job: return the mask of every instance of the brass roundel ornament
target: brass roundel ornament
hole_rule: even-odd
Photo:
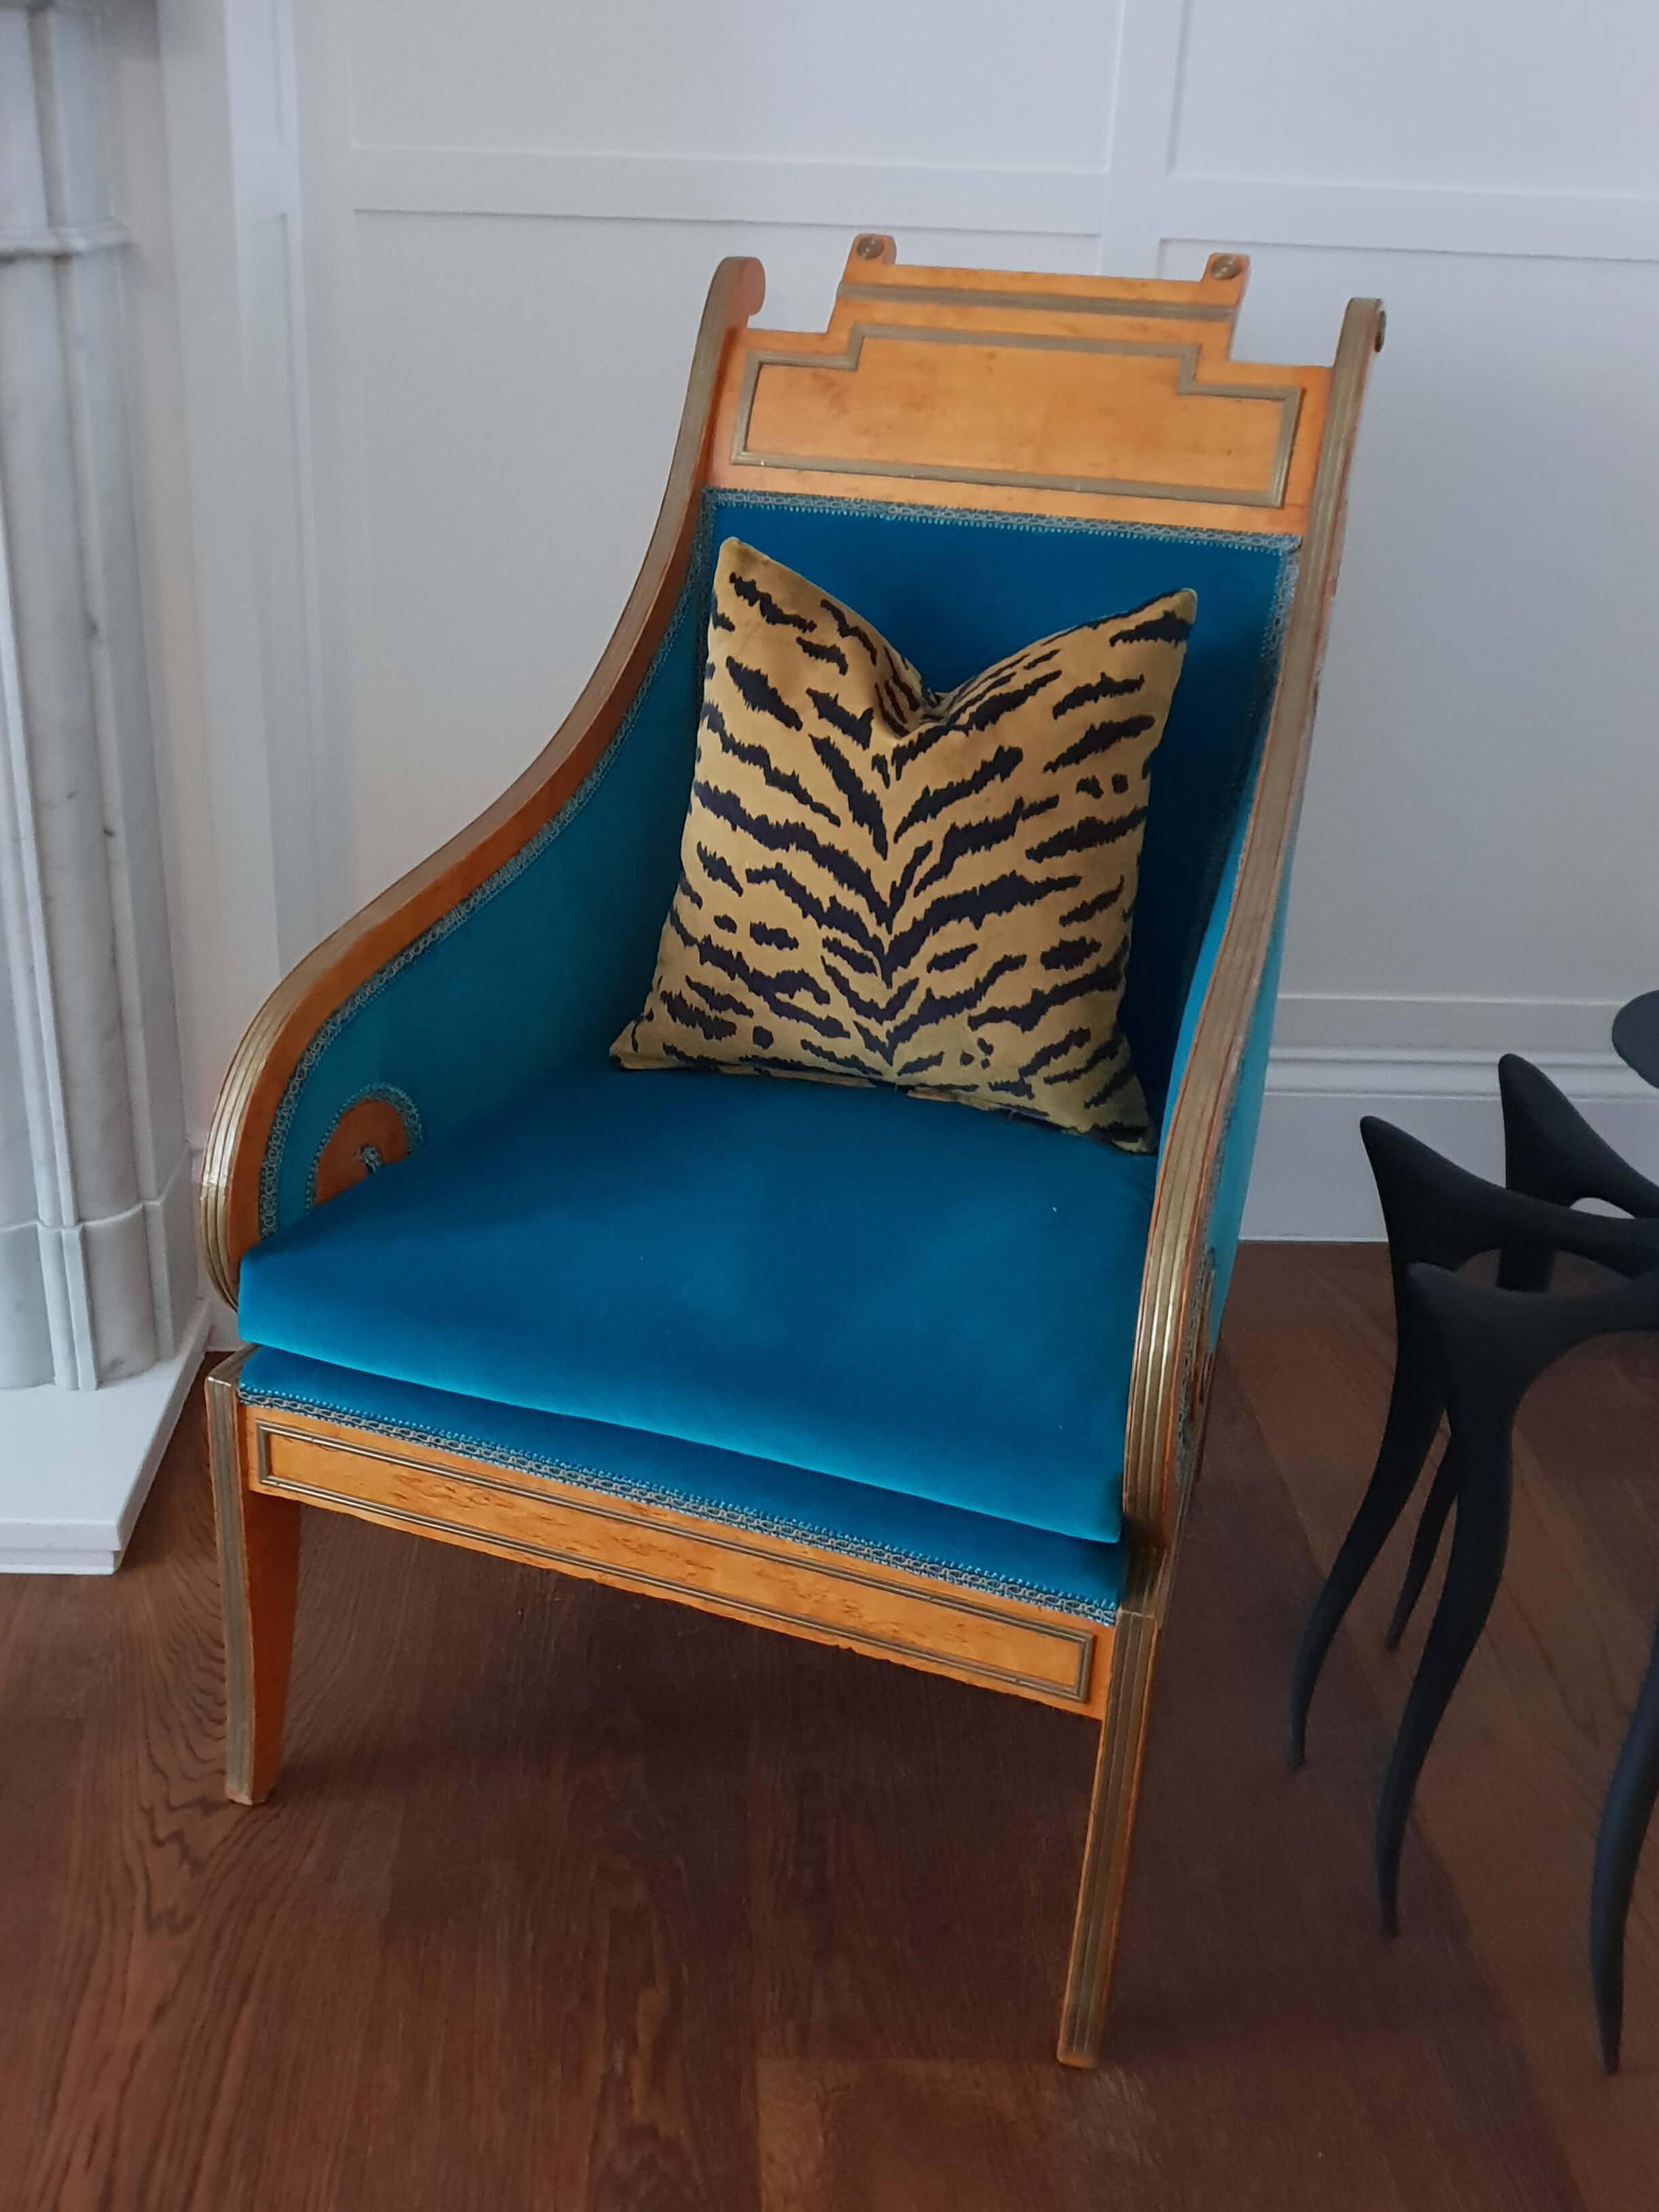
[[[405,1157],[422,1142],[421,1116],[405,1093],[386,1085],[362,1093],[349,1102],[337,1116],[315,1160],[311,1181],[310,1204],[322,1204],[383,1167]]]

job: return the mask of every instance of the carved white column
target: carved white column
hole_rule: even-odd
[[[60,1473],[68,1465],[53,1438],[75,1428],[71,1399],[185,1358],[199,1340],[200,1301],[161,862],[127,425],[120,261],[124,234],[112,208],[105,149],[106,94],[96,0],[0,0],[0,922],[6,974],[0,993],[0,1425]],[[0,1455],[0,1482],[16,1477],[16,1460]]]

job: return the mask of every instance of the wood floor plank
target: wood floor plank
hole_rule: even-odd
[[[1659,2201],[1659,1957],[1653,1942],[1659,1894],[1659,1853],[1644,1861],[1630,1924],[1624,2075],[1612,2085],[1601,2077],[1589,2004],[1586,1919],[1595,1830],[1611,1767],[1648,1651],[1653,1598],[1659,1597],[1659,1540],[1627,1497],[1598,1515],[1589,1500],[1598,1486],[1639,1491],[1658,1483],[1659,1376],[1649,1347],[1625,1344],[1564,1364],[1523,1407],[1516,1431],[1515,1504],[1505,1582],[1424,1771],[1401,1875],[1402,1948],[1419,1940],[1419,1887],[1426,1840],[1458,1887],[1477,1948],[1510,2010],[1546,2109],[1587,2200],[1599,2204]],[[1241,1255],[1241,1295],[1228,1316],[1229,1348],[1322,1572],[1357,1501],[1379,1434],[1393,1358],[1385,1267],[1376,1250],[1256,1246]],[[1383,1653],[1380,1639],[1404,1564],[1411,1515],[1354,1605],[1347,1640],[1383,1713],[1380,1764],[1418,1659],[1435,1594],[1432,1585],[1400,1652]],[[1344,1352],[1319,1391],[1297,1391],[1294,1350],[1314,1333]],[[1333,1678],[1321,1686],[1310,1733],[1310,1761],[1318,1765],[1341,1694]],[[1612,1420],[1600,1383],[1611,1369],[1625,1419]],[[1591,1466],[1574,1444],[1589,1434],[1598,1443]]]
[[[1650,1865],[1632,1916],[1628,2075],[1607,2085],[1596,2074],[1582,1948],[1590,1827],[1659,1595],[1659,1483],[1650,1468],[1658,1362],[1629,1344],[1579,1357],[1525,1409],[1511,1585],[1431,1760],[1407,1864],[1405,1936],[1391,1947],[1376,1935],[1369,1858],[1374,1793],[1410,1659],[1376,1652],[1385,1577],[1332,1655],[1303,1775],[1284,1771],[1281,1711],[1290,1650],[1376,1437],[1392,1346],[1376,1254],[1304,1248],[1244,1254],[1224,1334],[1210,1446],[1161,1659],[1107,2064],[1080,2075],[1050,2056],[1091,1759],[1091,1729],[1070,1716],[325,1516],[307,1520],[288,1758],[276,1796],[253,1810],[225,1802],[216,1566],[198,1420],[181,1426],[122,1573],[110,1580],[0,1579],[0,2203],[20,2212],[885,2212],[1341,2207],[1345,2212],[1616,2212],[1659,2198],[1659,1917]]]
[[[762,2056],[833,2058],[882,2050],[939,2060],[1042,2054],[1055,2032],[1060,1980],[1076,1892],[1097,1728],[1075,1716],[902,1670],[825,1668],[800,1644],[776,1638],[755,1656],[764,1684],[756,1705],[750,1807],[757,2040]]]
[[[1344,1710],[1370,1708],[1316,1778],[1285,1773],[1276,1705],[1262,1690],[1279,1673],[1307,1553],[1261,1439],[1224,1366],[1218,1386],[1210,1474],[1193,1526],[1160,1680],[1107,2063],[1092,2075],[1066,2074],[1044,2063],[1053,2013],[1024,2048],[1012,2009],[917,1964],[911,1976],[938,2010],[921,2051],[895,2049],[827,2036],[780,2041],[761,2063],[761,2157],[765,2212],[823,2212],[853,2204],[995,2212],[1026,2208],[1351,2205],[1380,2212],[1484,2206],[1573,2208],[1581,2201],[1542,2117],[1502,2005],[1473,1955],[1455,1896],[1440,1878],[1425,1908],[1436,1940],[1409,1958],[1381,1944],[1369,1905],[1366,1844],[1376,1717],[1349,1660],[1338,1655]],[[1012,1741],[1022,1714],[998,1700],[981,1733],[983,1763],[1024,1776],[1025,1818],[988,1832],[949,1816],[974,1800],[973,1778],[942,1767],[928,1784],[927,1859],[942,1883],[966,1855],[1009,1875],[1036,1843],[1069,1860],[1087,1785],[1040,1740]],[[872,1981],[904,1930],[887,1922],[902,1875],[855,1887],[850,1873],[832,1920],[863,1978]],[[960,1924],[957,1948],[985,1943],[984,1923]]]

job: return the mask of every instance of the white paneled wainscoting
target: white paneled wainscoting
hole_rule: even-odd
[[[1597,1130],[1642,1172],[1659,1181],[1659,1117],[1653,1091],[1614,1054],[1607,1039],[1616,1004],[1611,1002],[1321,997],[1282,992],[1243,1233],[1255,1238],[1371,1240],[1382,1237],[1382,1219],[1360,1139],[1360,1116],[1371,1114],[1403,1127],[1473,1171],[1502,1180],[1503,1151],[1496,1066],[1502,1054],[1516,1051],[1531,1060],[1575,1101]]]
[[[283,966],[504,788],[575,696],[621,607],[656,510],[703,289],[720,254],[756,252],[769,270],[768,321],[821,327],[851,233],[889,228],[907,261],[1188,276],[1221,247],[1254,258],[1237,349],[1255,358],[1327,359],[1350,293],[1388,301],[1389,341],[1371,385],[1294,884],[1281,1012],[1247,1234],[1375,1234],[1358,1116],[1387,1114],[1478,1166],[1496,1164],[1495,1059],[1510,1048],[1535,1059],[1651,1172],[1659,1106],[1610,1056],[1608,1014],[1659,976],[1651,853],[1659,787],[1647,644],[1659,554],[1659,439],[1650,364],[1659,351],[1659,15],[1629,0],[1584,0],[1568,41],[1546,1],[1283,0],[1269,9],[1227,0],[845,0],[832,15],[747,0],[477,0],[466,9],[406,9],[393,0],[159,0],[158,81],[177,276],[175,356],[152,329],[143,421],[152,452],[182,433],[187,492],[175,513],[158,490],[144,522],[158,569],[193,564],[194,589],[158,609],[171,707],[161,735],[189,1116],[198,1144],[235,1037]],[[128,102],[149,66],[130,39]]]

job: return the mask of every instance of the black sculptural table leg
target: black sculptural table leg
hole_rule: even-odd
[[[1413,1495],[1443,1407],[1408,1288],[1408,1271],[1416,1261],[1456,1268],[1483,1250],[1498,1250],[1500,1285],[1522,1291],[1547,1289],[1557,1247],[1551,1236],[1555,1213],[1589,1196],[1618,1206],[1640,1219],[1659,1217],[1659,1188],[1629,1168],[1547,1077],[1516,1055],[1505,1055],[1498,1068],[1504,1133],[1506,1187],[1502,1189],[1466,1172],[1389,1124],[1368,1116],[1360,1126],[1381,1200],[1389,1241],[1396,1327],[1395,1370],[1384,1432],[1370,1480],[1308,1621],[1293,1668],[1289,1705],[1289,1755],[1293,1769],[1304,1763],[1307,1714],[1322,1664],[1337,1627]],[[1455,1470],[1443,1458],[1423,1513],[1384,1646],[1395,1649],[1433,1563],[1454,1501]],[[1616,1249],[1591,1254],[1620,1267]],[[1518,1210],[1505,1206],[1511,1194],[1524,1200]]]
[[[1419,1519],[1400,1592],[1383,1639],[1384,1649],[1390,1651],[1396,1650],[1436,1558],[1442,1535],[1456,1496],[1456,1468],[1449,1452],[1443,1454]]]
[[[1530,1383],[1571,1346],[1607,1332],[1659,1328],[1659,1189],[1622,1161],[1543,1074],[1511,1054],[1498,1067],[1505,1135],[1505,1188],[1467,1174],[1399,1130],[1371,1119],[1361,1124],[1389,1236],[1397,1339],[1395,1370],[1382,1445],[1368,1487],[1309,1620],[1293,1670],[1290,1704],[1291,1763],[1302,1764],[1308,1709],[1323,1659],[1348,1605],[1410,1498],[1443,1410],[1452,1433],[1415,1534],[1408,1566],[1385,1641],[1395,1649],[1429,1574],[1448,1519],[1456,1514],[1446,1577],[1404,1711],[1378,1807],[1375,1862],[1383,1928],[1394,1932],[1403,1835],[1418,1778],[1447,1705],[1483,1628],[1501,1580],[1509,1526],[1511,1433],[1515,1414]],[[1625,1925],[1647,1826],[1659,1793],[1659,1626],[1652,1657],[1610,1786],[1599,1832],[1591,1905],[1591,1970],[1604,2063],[1611,2073],[1620,2060]],[[1564,1297],[1548,1292],[1557,1252],[1589,1256],[1630,1279],[1603,1291]],[[1453,1270],[1487,1249],[1499,1255],[1496,1287],[1461,1281]],[[1577,1200],[1601,1198],[1633,1217],[1621,1223],[1573,1211]]]
[[[1410,1275],[1439,1364],[1451,1431],[1448,1453],[1455,1466],[1456,1519],[1445,1583],[1408,1697],[1379,1802],[1375,1846],[1379,1905],[1385,1932],[1397,1928],[1397,1885],[1403,1833],[1418,1778],[1452,1692],[1482,1631],[1501,1577],[1509,1522],[1511,1434],[1515,1413],[1531,1383],[1568,1350],[1603,1334],[1659,1328],[1659,1265],[1601,1291],[1577,1294],[1536,1293],[1481,1285],[1432,1267],[1414,1267]],[[1607,1839],[1607,1911],[1621,1927],[1629,1881],[1619,1903],[1620,1838],[1626,1838],[1650,1767],[1659,1759],[1659,1686],[1654,1686],[1651,1747],[1636,1728],[1626,1788],[1629,1808]],[[1570,1214],[1561,1226],[1562,1247],[1578,1249],[1623,1231],[1626,1263],[1659,1257],[1655,1229]]]
[[[1590,1949],[1592,1984],[1604,2068],[1610,2075],[1619,2069],[1622,2025],[1626,1925],[1639,1858],[1659,1788],[1659,1626],[1656,1623],[1652,1654],[1604,1803],[1595,1850],[1590,1911]]]
[[[1442,1473],[1455,1498],[1456,1516],[1444,1583],[1404,1710],[1378,1803],[1375,1869],[1383,1932],[1396,1933],[1398,1875],[1404,1828],[1418,1778],[1452,1692],[1479,1639],[1501,1580],[1508,1540],[1511,1486],[1510,1441],[1515,1413],[1536,1370],[1528,1354],[1539,1303],[1532,1294],[1476,1285],[1440,1269],[1413,1267],[1411,1282],[1439,1369],[1451,1430]]]
[[[1293,1668],[1289,1709],[1289,1750],[1293,1769],[1304,1760],[1307,1714],[1322,1664],[1340,1621],[1409,1500],[1439,1425],[1443,1403],[1435,1364],[1409,1280],[1409,1268],[1419,1261],[1456,1267],[1492,1242],[1486,1206],[1470,1206],[1460,1185],[1467,1180],[1481,1197],[1491,1188],[1458,1170],[1415,1139],[1373,1116],[1364,1118],[1360,1128],[1382,1204],[1389,1241],[1395,1320],[1396,1356],[1391,1395],[1377,1459],[1364,1496],[1309,1618]]]

